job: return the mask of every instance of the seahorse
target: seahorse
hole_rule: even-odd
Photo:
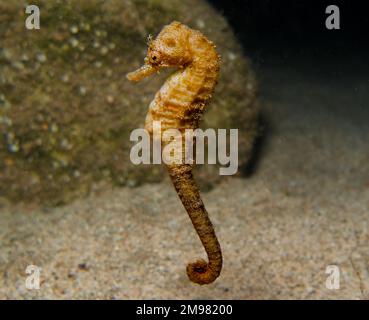
[[[177,129],[182,133],[187,129],[198,129],[200,119],[217,83],[220,67],[220,56],[217,52],[215,45],[200,32],[176,21],[173,22],[165,26],[154,40],[149,37],[147,54],[144,65],[135,71],[127,74],[127,78],[131,81],[138,81],[157,72],[162,68],[171,67],[178,68],[167,80],[155,96],[149,107],[145,122],[145,128],[152,136],[153,130],[153,121],[160,121],[163,130],[170,129]],[[222,268],[222,254],[220,245],[192,174],[193,164],[183,163],[166,164],[169,174],[179,197],[188,214],[208,256],[208,262],[202,259],[187,265],[186,272],[191,281],[198,284],[210,284],[219,276]],[[182,139],[179,144],[181,155],[185,153]],[[161,145],[165,145],[166,141],[160,140]]]

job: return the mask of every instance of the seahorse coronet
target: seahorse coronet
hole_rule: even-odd
[[[171,129],[177,129],[182,132],[186,129],[197,129],[206,105],[211,97],[218,80],[220,65],[220,56],[216,51],[214,43],[206,38],[202,33],[175,20],[164,27],[155,39],[149,36],[147,55],[144,60],[144,65],[137,70],[127,74],[128,80],[136,82],[159,71],[160,69],[168,67],[176,67],[177,69],[166,81],[150,104],[148,113],[145,122],[145,127],[151,135],[153,131],[153,121],[162,121],[162,130]],[[187,265],[186,271],[190,280],[198,284],[210,284],[219,276],[222,268],[222,252],[212,224],[201,198],[199,191],[192,174],[193,164],[166,164],[168,172],[177,193],[190,218],[207,254],[209,262],[201,259]],[[185,147],[181,141],[179,151],[183,158]],[[162,140],[161,142],[164,147],[167,142]]]

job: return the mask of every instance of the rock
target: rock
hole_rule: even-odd
[[[88,192],[93,184],[103,179],[120,186],[134,180],[137,184],[158,181],[163,178],[163,169],[156,166],[134,166],[129,159],[130,146],[129,135],[132,130],[143,126],[149,102],[169,74],[164,71],[161,75],[134,86],[126,80],[125,74],[141,65],[146,51],[146,40],[149,34],[156,35],[166,23],[177,20],[201,31],[216,43],[223,60],[220,79],[212,101],[204,118],[203,127],[239,129],[239,155],[240,165],[244,165],[250,156],[251,148],[256,133],[258,109],[255,91],[256,84],[248,62],[225,19],[204,1],[156,0],[101,1],[93,0],[47,1],[37,1],[41,12],[41,30],[25,30],[24,25],[25,15],[22,3],[0,2],[1,70],[0,93],[2,104],[9,107],[0,107],[0,118],[10,120],[0,122],[1,135],[5,137],[10,129],[17,144],[17,152],[8,146],[4,139],[0,145],[0,194],[12,201],[38,201],[49,204],[62,204]],[[198,166],[197,177],[202,185],[211,186],[219,176],[217,166]],[[27,177],[38,176],[37,183]],[[9,167],[3,163],[13,163]]]

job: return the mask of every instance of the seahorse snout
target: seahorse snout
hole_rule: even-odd
[[[148,63],[145,63],[143,66],[136,70],[127,74],[127,78],[129,81],[133,81],[136,82],[140,81],[144,78],[149,76],[158,71],[158,68]]]

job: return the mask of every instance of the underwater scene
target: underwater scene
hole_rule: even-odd
[[[342,1],[311,3],[307,1],[235,0],[0,0],[0,299],[109,299],[252,300],[369,299],[369,44],[365,32],[369,27],[369,12]]]

